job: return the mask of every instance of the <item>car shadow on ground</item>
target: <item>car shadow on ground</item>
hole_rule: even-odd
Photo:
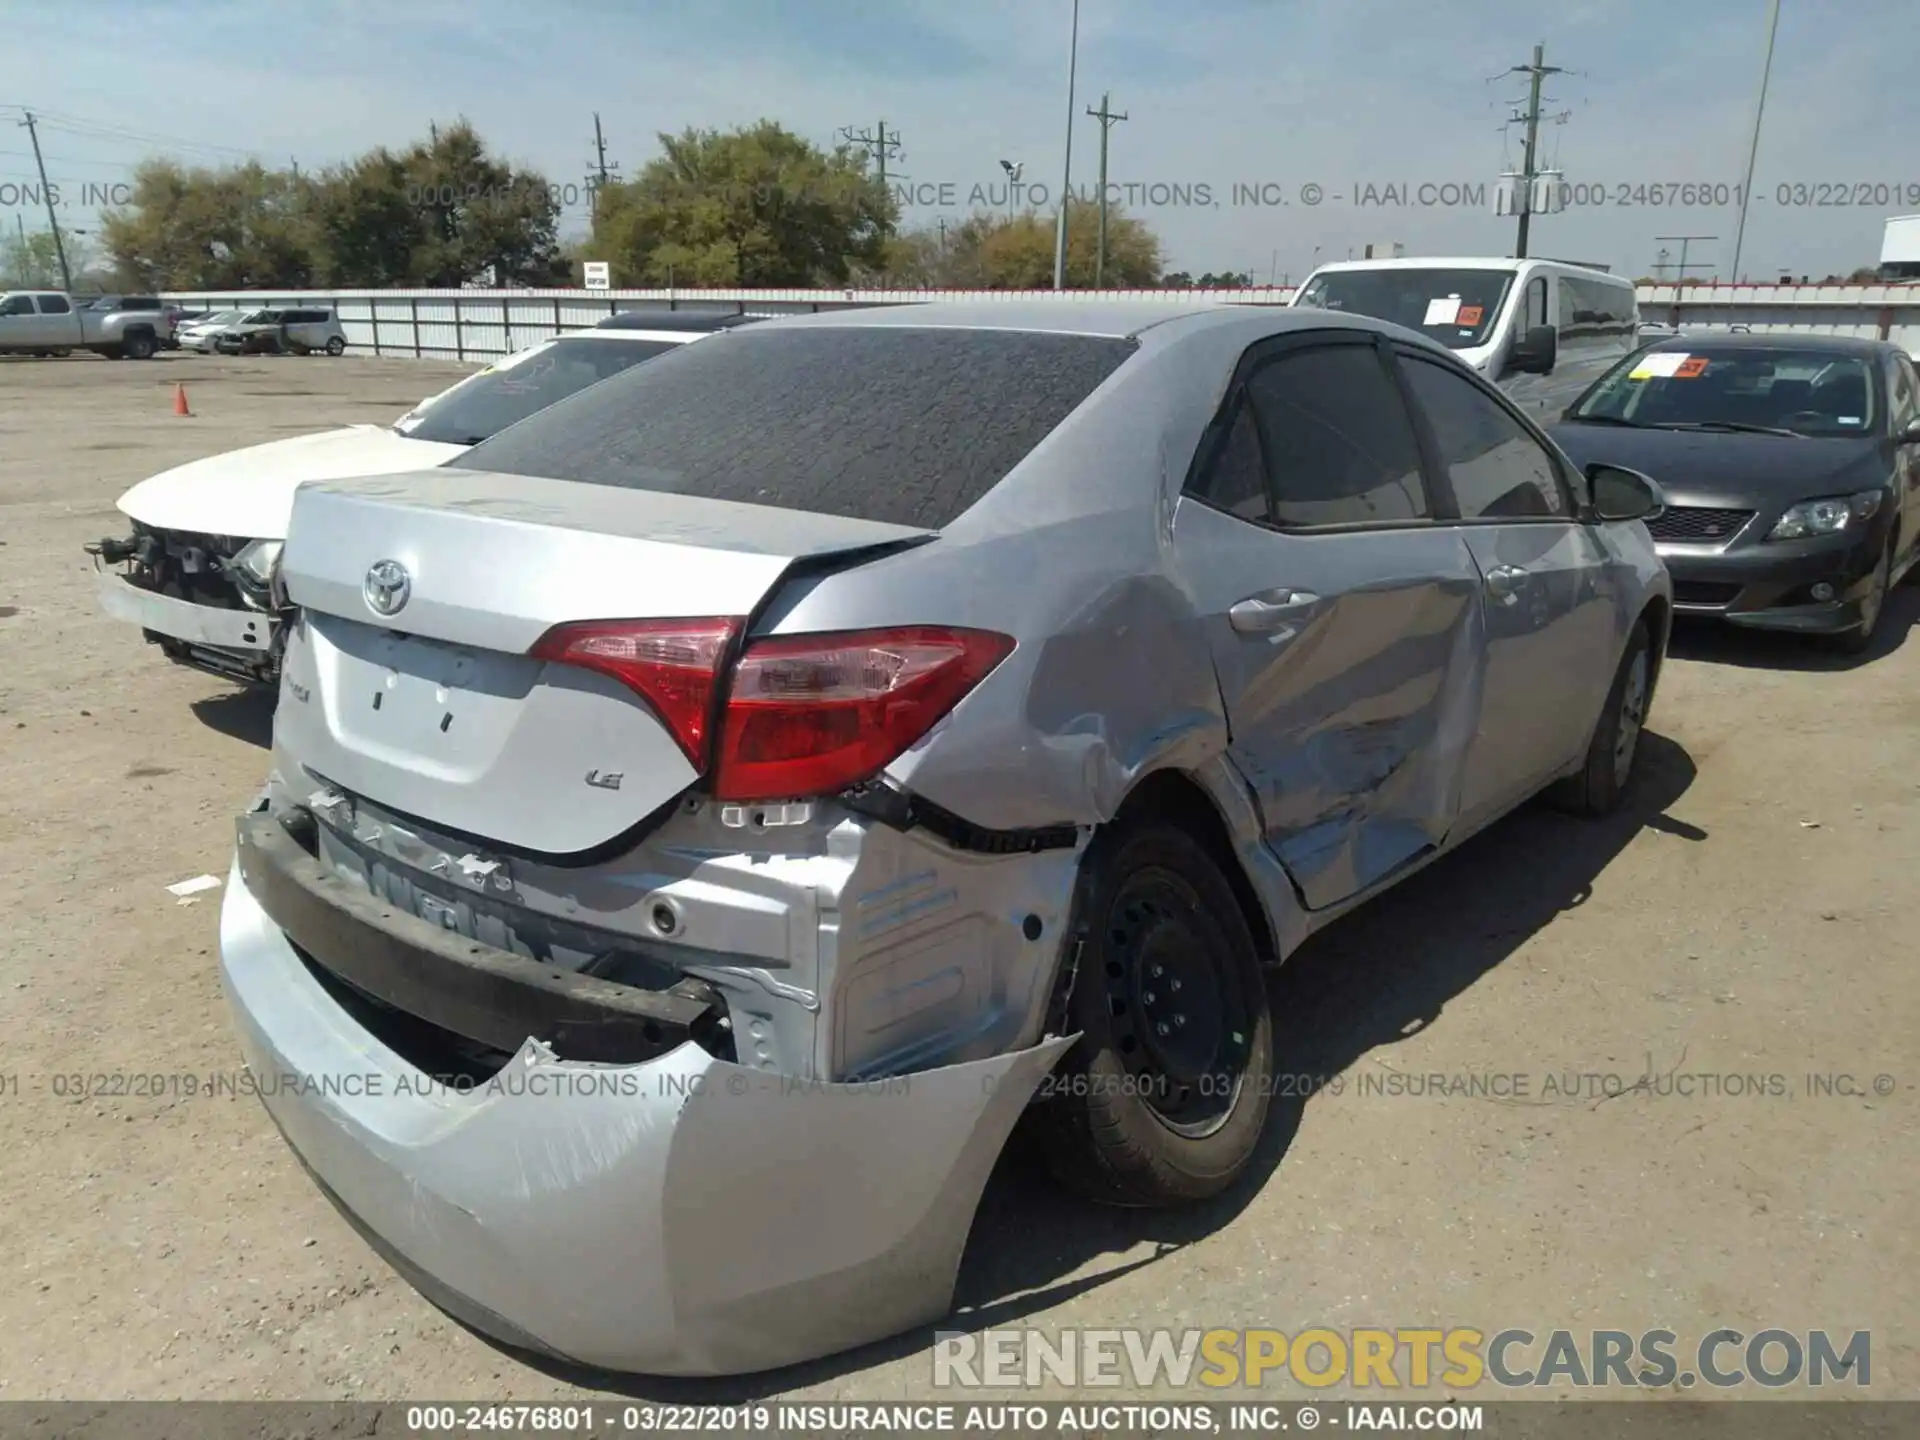
[[[1271,979],[1277,1075],[1330,1077],[1438,1021],[1445,1007],[1559,915],[1586,902],[1596,878],[1643,828],[1701,842],[1706,833],[1665,814],[1695,779],[1695,763],[1678,743],[1649,731],[1625,802],[1610,817],[1583,819],[1531,804],[1310,940]],[[674,1404],[740,1404],[831,1381],[927,1350],[938,1333],[1010,1325],[1152,1264],[1220,1230],[1247,1208],[1282,1161],[1300,1127],[1311,1086],[1295,1086],[1295,1094],[1276,1094],[1260,1149],[1242,1180],[1212,1202],[1180,1211],[1126,1210],[1090,1205],[1062,1191],[1045,1176],[1019,1132],[990,1179],[975,1219],[950,1315],[937,1324],[820,1360],[756,1375],[707,1379],[679,1379],[611,1373],[552,1360],[481,1339],[549,1375],[584,1387]]]
[[[199,720],[213,730],[263,749],[271,748],[273,718],[278,691],[264,687],[249,686],[190,702],[190,708]]]
[[[1867,649],[1859,655],[1847,655],[1823,647],[1819,639],[1787,633],[1746,629],[1710,619],[1681,618],[1675,625],[1669,644],[1670,656],[1694,662],[1748,668],[1814,672],[1823,671],[1841,672],[1877,663],[1904,646],[1920,617],[1920,575],[1915,575],[1889,593],[1875,637]]]

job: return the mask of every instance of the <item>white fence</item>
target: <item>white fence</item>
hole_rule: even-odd
[[[1175,306],[1218,304],[1285,305],[1293,289],[1276,286],[1205,290],[993,291],[852,289],[838,290],[370,290],[259,292],[171,292],[164,298],[195,309],[325,306],[335,309],[352,347],[376,355],[482,361],[497,358],[567,331],[589,327],[622,311],[713,310],[775,314],[958,300],[989,302],[1042,301],[1069,305],[1098,300],[1150,301]],[[1638,297],[1643,319],[1710,329],[1742,324],[1756,330],[1886,337],[1920,356],[1920,283],[1897,285],[1793,286],[1716,286],[1642,287]]]

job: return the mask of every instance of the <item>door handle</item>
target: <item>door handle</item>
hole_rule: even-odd
[[[1227,613],[1231,627],[1240,634],[1268,634],[1284,629],[1291,623],[1303,617],[1321,602],[1317,594],[1280,587],[1248,597],[1233,605]]]
[[[1520,567],[1505,564],[1492,567],[1485,573],[1485,584],[1489,593],[1506,605],[1515,604],[1518,599],[1517,591],[1526,580],[1528,572]]]

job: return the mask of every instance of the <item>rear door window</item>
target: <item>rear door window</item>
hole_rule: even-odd
[[[1131,340],[1073,335],[896,326],[748,327],[711,336],[565,399],[475,448],[458,461],[460,466],[705,497],[925,528],[944,527],[988,492],[1135,351]]]
[[[1251,407],[1244,395],[1233,405],[1232,420],[1204,468],[1187,487],[1188,495],[1239,518],[1264,523],[1271,519],[1266,468]]]
[[[1254,371],[1247,384],[1272,480],[1276,523],[1288,528],[1417,521],[1431,516],[1417,441],[1399,391],[1372,344],[1339,344],[1289,351]]]
[[[60,295],[42,295],[39,300],[39,306],[41,313],[50,314],[66,314],[71,313],[71,307],[67,298]]]

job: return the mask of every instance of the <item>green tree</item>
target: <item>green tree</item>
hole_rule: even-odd
[[[918,230],[892,238],[872,279],[898,285],[967,288],[1051,288],[1053,277],[1056,217],[1030,211],[1012,216],[980,211],[947,229],[943,240],[936,231]],[[1161,284],[1161,242],[1144,223],[1109,204],[1105,284],[1115,287],[1155,286]],[[1065,279],[1070,288],[1093,286],[1098,256],[1098,204],[1074,201],[1070,210]]]
[[[119,272],[145,289],[299,288],[313,280],[313,238],[305,200],[306,184],[288,172],[270,171],[253,162],[223,169],[185,168],[167,159],[144,161],[136,170],[130,203],[102,216],[104,246]]]
[[[0,288],[59,289],[63,283],[59,252],[51,230],[15,230],[0,232]],[[76,289],[85,290],[91,258],[84,241],[64,230],[61,240]]]
[[[856,266],[877,267],[898,219],[893,199],[868,171],[865,156],[843,145],[828,153],[770,120],[730,131],[692,130],[658,137],[663,151],[630,182],[610,185],[599,191],[593,235],[593,256],[611,262],[615,284],[774,287],[845,283]]]

